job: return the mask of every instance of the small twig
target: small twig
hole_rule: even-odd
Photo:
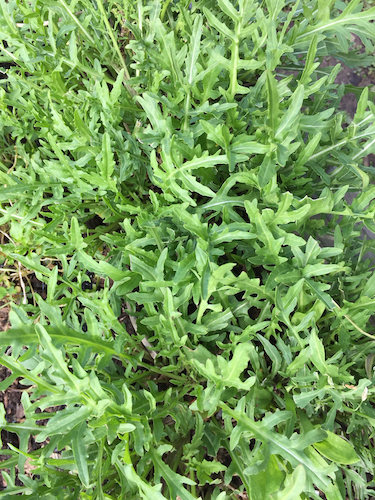
[[[0,229],[0,233],[3,235],[16,246],[16,244],[14,240],[5,232],[1,230]]]
[[[21,28],[27,24],[28,23],[16,23],[16,27]],[[47,26],[49,25],[49,21],[44,21],[43,24],[43,26]],[[61,20],[60,18],[59,22]]]
[[[33,305],[36,306],[35,292],[34,291],[32,285],[28,276],[27,274],[26,277],[26,278],[28,282],[33,298]]]
[[[151,350],[152,346],[149,342],[146,336],[141,340],[142,344],[147,351],[154,360],[157,356],[157,354],[155,351]],[[128,315],[129,318],[133,328],[136,333],[137,331],[137,327],[136,318],[130,315]],[[126,303],[126,307],[129,311],[130,309],[130,305],[127,301]]]
[[[17,260],[18,266],[18,274],[23,294],[23,304],[27,304],[27,297],[26,292],[25,285],[23,281],[21,267],[21,263],[18,261]],[[16,244],[14,240],[6,233],[4,231],[0,230],[0,233],[7,237],[9,241],[11,241],[16,247]]]
[[[13,170],[17,164],[18,156],[17,148],[15,146],[15,155],[13,163],[13,165],[8,169],[7,174],[10,174]],[[5,185],[4,185],[5,187],[7,186]]]

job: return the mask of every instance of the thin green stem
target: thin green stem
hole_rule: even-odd
[[[107,76],[108,75],[102,75],[102,74],[95,71],[94,69],[80,63],[78,67],[81,71],[98,78],[102,78],[108,83],[112,85],[114,85],[115,81]],[[66,64],[74,68],[75,67],[75,63],[66,58],[62,58],[62,61]]]
[[[241,22],[237,22],[235,31],[236,37],[233,41],[231,47],[231,68],[230,75],[229,98],[229,102],[231,103],[235,102],[235,97],[237,90],[238,83],[237,78],[238,74],[239,52],[239,46],[241,27]],[[230,109],[228,115],[230,119],[231,124],[234,125],[236,116],[236,108]]]
[[[374,139],[366,145],[362,150],[355,155],[353,156],[353,160],[355,160],[360,156],[365,156],[365,151],[366,151],[375,143],[375,139]]]
[[[137,4],[138,22],[138,26],[141,33],[142,33],[143,29],[142,9],[142,0],[138,0]],[[136,71],[136,75],[137,77],[140,75],[140,71],[138,68]]]
[[[370,136],[375,134],[375,131],[371,133],[362,134],[357,136],[355,136],[349,139],[344,139],[341,141],[326,148],[311,156],[309,159],[310,160],[317,158],[327,153],[332,150],[337,148],[351,141]],[[359,153],[354,156],[353,159],[355,159],[362,154],[364,150],[368,149],[375,141],[375,139],[370,143]]]
[[[230,102],[234,102],[234,97],[235,99],[237,84],[238,86],[237,80],[237,76],[239,56],[239,43],[240,23],[237,23],[236,30],[236,39],[232,43],[232,52],[231,61],[232,63],[230,79],[229,96],[230,94]]]
[[[176,455],[175,457],[172,465],[171,468],[174,472],[176,472],[180,464],[182,455],[183,455],[183,447],[181,446],[177,448]]]
[[[196,484],[194,483],[195,484],[191,485],[191,492],[194,497],[196,497]],[[195,478],[195,474],[193,469],[191,469],[190,472],[190,479],[195,482],[196,480]]]
[[[347,314],[343,314],[343,317],[347,319],[356,330],[363,335],[375,340],[375,336],[372,335],[366,332],[355,323]],[[341,307],[334,301],[333,301],[336,307],[339,311],[342,311]],[[341,320],[340,316],[338,316],[340,320]]]
[[[94,40],[84,27],[76,16],[71,10],[64,0],[60,0],[60,4],[61,3],[68,14],[72,19],[74,22],[89,40],[92,44],[96,44]]]
[[[104,438],[105,440],[104,436],[100,441],[99,443],[99,447],[97,459],[97,464],[96,469],[97,467],[96,477],[97,499],[100,500],[104,500],[104,498],[102,486],[102,465],[104,446]]]
[[[164,4],[163,8],[160,15],[160,20],[163,22],[165,15],[171,0],[166,0]]]
[[[202,299],[202,300],[199,305],[196,322],[197,325],[200,325],[204,313],[207,307],[208,303],[208,301]]]
[[[185,113],[183,129],[185,132],[188,131],[189,125],[189,118],[190,100],[190,90],[189,88],[185,101]]]
[[[130,79],[130,75],[122,54],[117,42],[116,38],[114,34],[103,5],[102,0],[97,0],[98,7],[103,17],[104,22],[109,34],[116,52],[119,58],[121,65],[124,70],[124,80],[126,81]],[[124,83],[125,88],[133,98],[136,94],[135,90],[128,84]]]
[[[178,380],[184,382],[186,382],[186,377],[183,377],[178,375],[172,374],[174,373],[164,371],[154,366],[141,362],[137,362],[138,365],[143,367],[154,373],[157,373],[171,379]],[[122,357],[122,355],[117,355],[118,357]]]
[[[251,488],[250,484],[247,479],[247,478],[243,472],[244,468],[245,468],[239,457],[237,455],[235,450],[230,450],[229,446],[226,444],[224,444],[224,448],[226,449],[230,456],[232,460],[232,461],[236,463],[236,471],[243,483],[246,491],[249,495],[250,494]]]

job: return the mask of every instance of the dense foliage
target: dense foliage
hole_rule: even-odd
[[[334,84],[340,66],[321,67],[324,55],[365,65],[375,39],[375,7],[364,11],[359,1],[213,0],[116,1],[112,0],[0,0],[0,62],[4,70],[0,84],[0,208],[3,301],[12,302],[11,329],[0,334],[1,362],[13,374],[0,384],[1,391],[21,377],[24,422],[9,423],[2,412],[2,428],[19,436],[19,448],[4,449],[7,487],[0,499],[20,493],[29,498],[62,499],[228,499],[275,500],[298,499],[357,500],[374,498],[374,337],[370,321],[375,307],[375,278],[370,258],[375,244],[361,235],[363,228],[375,232],[374,169],[363,166],[363,158],[375,150],[375,108],[370,90]],[[359,99],[354,119],[338,109],[343,94],[354,91]],[[366,51],[353,51],[352,33],[360,38]],[[30,434],[41,444],[39,449],[29,449]],[[349,192],[359,193],[349,202]]]

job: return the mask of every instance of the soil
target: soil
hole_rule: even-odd
[[[0,310],[0,331],[5,331],[9,329],[10,327],[9,318],[9,307],[7,306],[3,306]],[[0,308],[1,306],[1,301],[0,303]]]
[[[375,91],[375,66],[372,66],[364,68],[351,68],[345,65],[341,62],[331,57],[326,57],[321,66],[324,67],[330,66],[334,67],[337,63],[341,63],[341,69],[334,83],[347,85],[350,84],[360,88],[369,86],[371,91]],[[348,113],[352,117],[354,116],[357,105],[357,99],[354,93],[348,93],[342,97],[340,108]],[[354,43],[354,48],[359,50],[360,52],[364,52],[364,47],[361,41],[357,35],[352,35],[352,40]]]
[[[5,417],[8,423],[21,423],[24,413],[21,403],[22,388],[20,388],[18,380],[16,380],[4,391],[0,392],[0,403],[4,404],[5,412]],[[17,435],[2,429],[1,434],[2,450],[9,449],[8,444],[18,447],[19,445],[19,441]],[[0,309],[0,331],[4,331],[10,328],[9,317],[9,308],[6,306]],[[0,365],[0,383],[6,379],[11,375],[11,371],[7,368]],[[6,484],[0,471],[0,490],[5,489]],[[0,455],[0,462],[10,458],[8,455]],[[23,485],[17,479],[15,484]],[[9,472],[6,468],[5,472]]]

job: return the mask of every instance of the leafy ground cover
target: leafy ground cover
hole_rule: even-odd
[[[364,159],[375,150],[373,91],[334,83],[341,65],[328,68],[320,63],[329,56],[348,64],[367,65],[375,37],[375,7],[364,10],[358,0],[344,2],[266,0],[153,2],[0,0],[1,62],[4,71],[0,93],[1,144],[0,183],[1,258],[4,303],[11,304],[11,329],[0,333],[2,377],[0,391],[12,386],[21,394],[21,421],[12,423],[2,409],[2,430],[16,437],[2,453],[6,487],[0,498],[21,494],[31,498],[187,500],[195,499],[369,499],[374,497],[374,334],[371,322],[375,304],[374,242],[362,233],[374,231],[374,170]],[[343,95],[352,92],[358,101],[353,119],[339,108]],[[353,48],[352,34],[359,37],[366,51]]]

